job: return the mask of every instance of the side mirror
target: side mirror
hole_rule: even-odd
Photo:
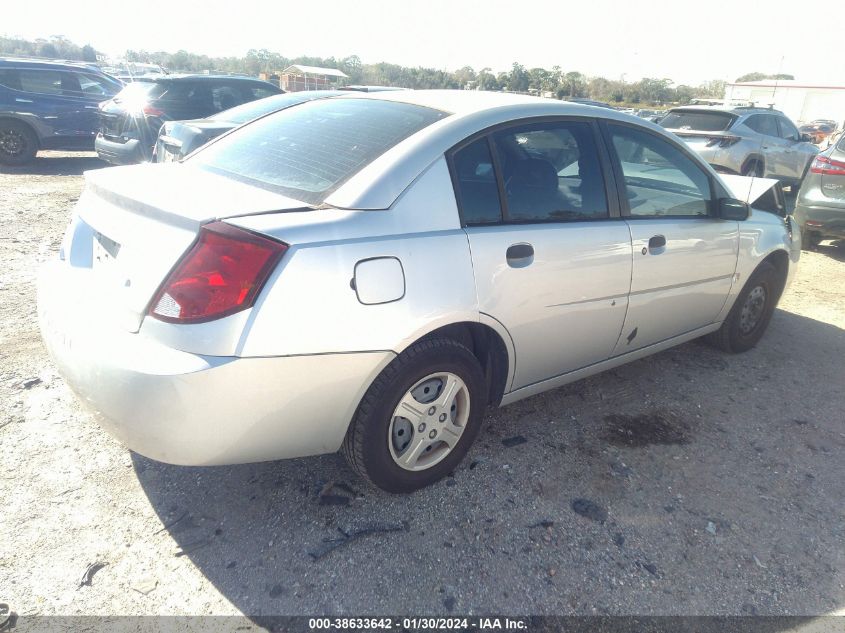
[[[732,198],[722,198],[718,200],[718,217],[721,219],[736,221],[744,221],[749,217],[750,209],[748,204],[740,200]]]
[[[813,140],[811,136],[807,134],[801,134],[799,138],[799,141],[804,142],[812,142],[812,140]]]

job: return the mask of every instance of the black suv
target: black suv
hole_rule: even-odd
[[[100,131],[96,139],[95,146],[100,158],[110,163],[120,165],[150,161],[159,130],[166,121],[202,118],[244,103],[284,92],[273,84],[255,79],[235,76],[195,75],[168,75],[140,78],[128,85],[112,99],[99,105]]]

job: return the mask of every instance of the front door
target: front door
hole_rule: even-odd
[[[631,274],[631,247],[628,226],[610,209],[594,125],[583,121],[557,120],[501,128],[464,146],[450,155],[456,192],[472,255],[480,311],[500,321],[511,335],[516,354],[513,390],[607,359],[613,351],[624,321]]]
[[[620,124],[609,124],[608,132],[624,181],[623,209],[632,237],[633,263],[630,297],[626,319],[614,355],[623,354],[694,330],[714,322],[723,308],[732,284],[738,253],[738,222],[713,218],[711,214],[714,206],[710,176],[687,153],[683,147],[642,129]]]

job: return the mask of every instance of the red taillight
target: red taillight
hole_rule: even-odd
[[[824,156],[816,156],[811,166],[811,173],[826,175],[845,175],[845,162],[837,161]]]
[[[196,323],[220,318],[251,307],[268,276],[288,247],[283,243],[219,222],[202,227],[198,239],[172,271],[152,300],[149,314],[160,320],[175,323]]]
[[[164,115],[164,111],[158,108],[149,105],[145,105],[142,109],[143,113],[149,116],[160,117]]]

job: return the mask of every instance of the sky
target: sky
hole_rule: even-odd
[[[80,45],[89,43],[99,50],[119,57],[126,49],[175,51],[180,49],[216,56],[243,56],[250,48],[272,50],[290,58],[302,55],[340,58],[357,53],[364,63],[385,62],[452,70],[468,65],[478,70],[488,66],[495,72],[508,70],[515,60],[529,68],[560,66],[565,72],[577,70],[588,75],[633,81],[642,77],[669,78],[676,82],[696,85],[708,79],[732,80],[751,71],[794,74],[801,81],[845,84],[845,66],[835,48],[825,51],[823,22],[813,21],[820,38],[811,34],[792,0],[741,2],[734,0],[673,0],[666,2],[635,0],[484,0],[304,0],[300,2],[245,0],[150,0],[122,5],[94,0],[39,0],[32,4],[18,0],[1,0],[0,34],[31,39],[61,34]]]

